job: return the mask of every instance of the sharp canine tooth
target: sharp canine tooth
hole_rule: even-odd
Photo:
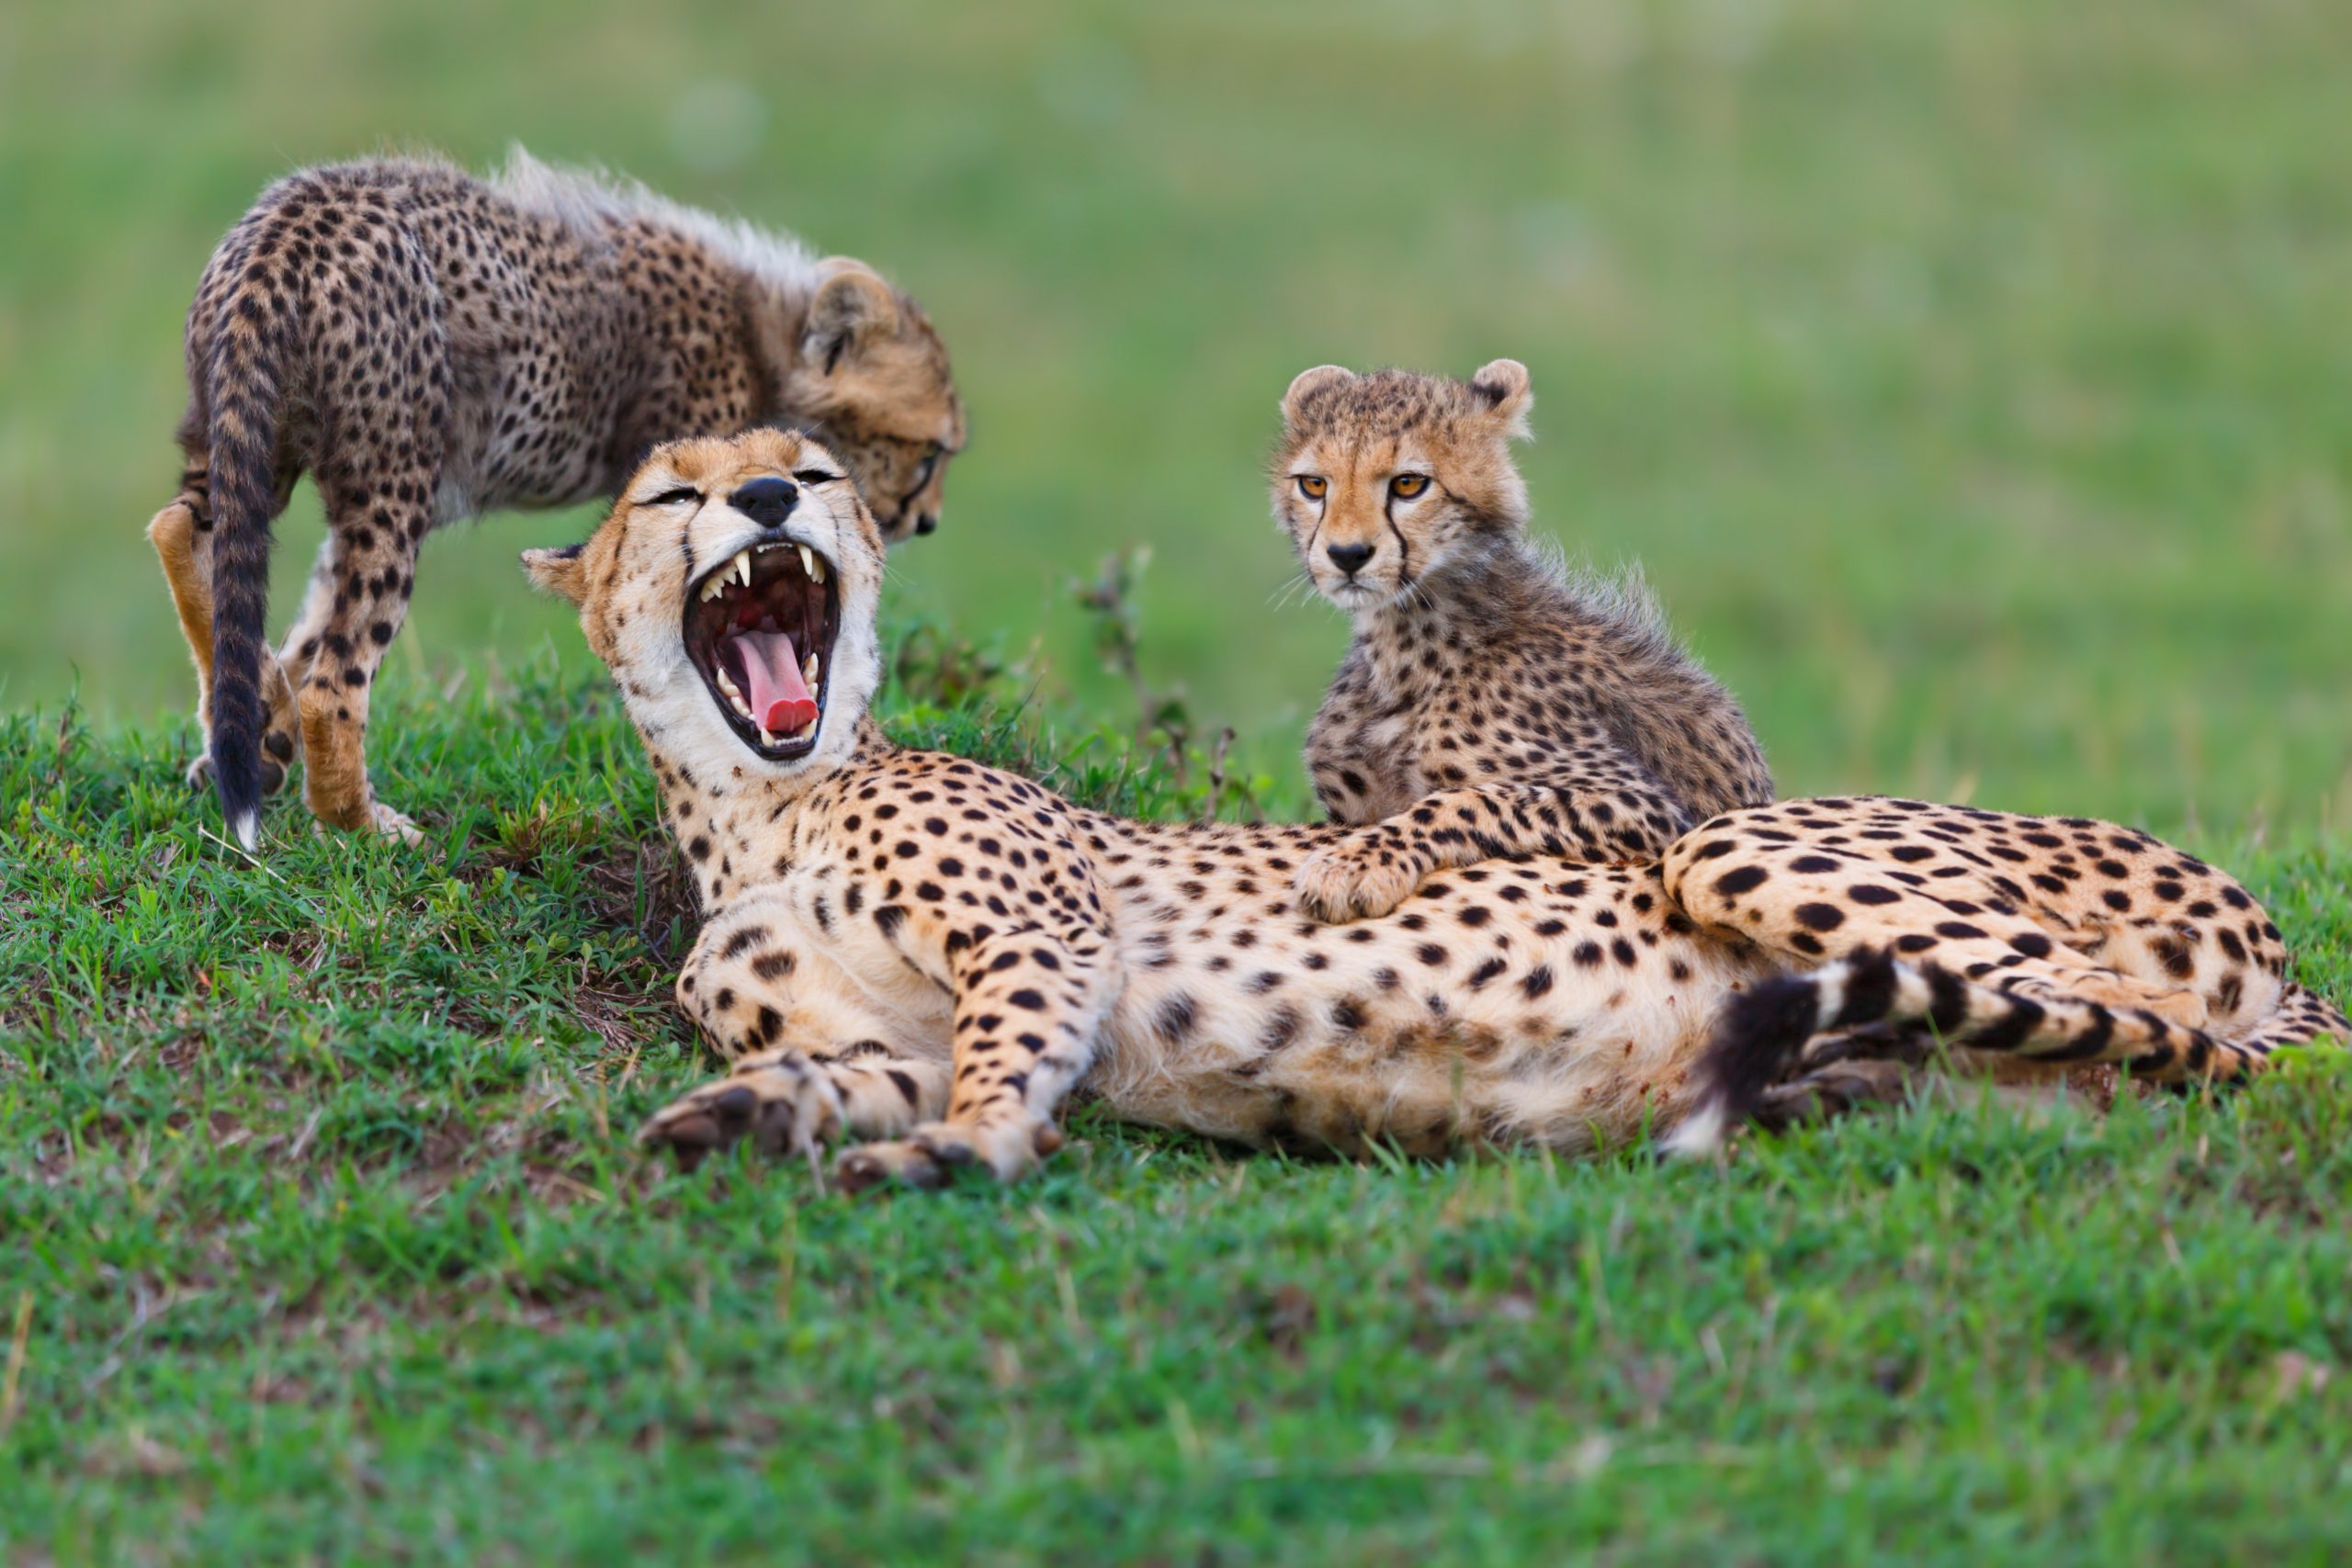
[[[818,655],[812,652],[804,659],[802,669],[805,681],[813,692],[819,682],[821,665]]]
[[[811,557],[808,563],[808,572],[812,581],[819,584],[824,583],[827,580],[826,570],[822,558]]]
[[[775,738],[763,727],[759,731],[762,746],[773,748],[775,743]]]
[[[816,570],[812,553],[807,545],[798,545],[797,553],[805,572],[813,578]]]
[[[751,552],[748,547],[739,553],[734,560],[733,565],[743,585],[748,588],[752,585],[752,576]]]

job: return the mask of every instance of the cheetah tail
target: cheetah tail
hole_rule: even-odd
[[[289,329],[277,297],[264,279],[250,273],[229,296],[216,323],[206,370],[209,450],[209,492],[214,518],[214,637],[210,722],[210,756],[220,805],[232,832],[249,852],[256,847],[263,785],[260,744],[266,716],[260,686],[285,349]]]
[[[1698,1071],[1702,1087],[1693,1111],[1665,1144],[1671,1154],[1713,1152],[1794,1066],[1808,1041],[1821,1032],[1875,1024],[1926,1025],[1943,1044],[2054,1064],[2125,1063],[2139,1076],[2158,1079],[2242,1076],[2259,1063],[2263,1052],[2170,1022],[2154,1013],[2053,996],[2030,997],[1973,982],[1940,967],[1900,962],[1883,950],[1838,961],[1813,971],[1770,980],[1733,998],[1723,1010]]]

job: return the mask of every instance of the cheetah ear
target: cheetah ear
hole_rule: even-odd
[[[1291,383],[1282,400],[1282,408],[1286,424],[1295,427],[1299,423],[1302,412],[1309,399],[1319,389],[1342,384],[1353,379],[1352,372],[1335,365],[1324,365],[1301,372]]]
[[[846,257],[831,259],[820,265],[827,275],[809,304],[803,336],[803,357],[820,365],[831,375],[846,353],[871,338],[897,332],[899,323],[897,303],[888,286],[865,265]]]
[[[1479,368],[1468,385],[1473,395],[1504,428],[1506,436],[1524,439],[1530,435],[1527,416],[1532,402],[1529,372],[1523,365],[1513,359],[1498,358]]]
[[[577,606],[583,602],[586,585],[584,545],[577,544],[560,548],[535,548],[521,552],[522,562],[536,588],[560,595]]]

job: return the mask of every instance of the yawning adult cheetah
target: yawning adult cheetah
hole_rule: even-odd
[[[1429,1153],[1460,1143],[1534,1143],[1571,1151],[1680,1122],[1712,1083],[1731,1110],[1745,1106],[1757,1057],[1780,1061],[1788,1016],[1860,1040],[1929,1024],[1962,1055],[2126,1062],[2158,1078],[2245,1072],[2274,1036],[2222,1038],[2154,1009],[2099,1000],[2085,969],[2018,942],[1973,979],[1974,945],[1902,901],[1799,880],[1819,874],[1775,859],[1809,835],[1838,856],[1870,818],[1849,804],[1825,804],[1780,824],[1718,820],[1698,833],[1689,859],[1733,905],[1707,906],[1705,930],[1678,908],[1658,866],[1590,866],[1551,858],[1466,868],[1429,880],[1394,913],[1340,928],[1302,917],[1289,887],[1298,866],[1344,829],[1141,823],[1080,808],[1024,780],[967,760],[894,747],[867,716],[881,671],[876,619],[884,564],[881,536],[834,458],[800,434],[764,431],[657,450],[585,546],[526,555],[534,580],[576,603],[590,644],[610,667],[659,780],[664,820],[688,858],[707,919],[677,985],[678,1001],[735,1067],[655,1116],[647,1137],[689,1156],[748,1136],[770,1150],[806,1152],[847,1134],[874,1140],[842,1156],[844,1181],[936,1181],[946,1166],[977,1161],[1009,1179],[1059,1145],[1055,1111],[1081,1080],[1118,1116],[1248,1142],[1352,1149],[1376,1138]],[[1749,927],[1821,931],[1826,965],[1807,976]],[[1771,1004],[1764,1016],[1735,1009],[1714,1079],[1698,1072],[1716,1015],[1743,996]],[[2154,874],[2175,857],[2158,845],[2132,857]],[[2200,884],[2225,899],[2235,885],[2204,872]],[[1808,911],[1818,900],[1848,912],[1834,923]]]
[[[657,441],[768,423],[804,423],[824,431],[892,539],[935,527],[946,458],[964,443],[964,420],[944,347],[916,304],[854,259],[818,260],[793,240],[663,201],[641,187],[547,168],[521,152],[487,182],[438,161],[388,159],[308,169],[277,182],[227,236],[205,269],[186,327],[190,401],[177,436],[187,457],[178,497],[150,524],[197,666],[209,764],[230,826],[249,850],[257,842],[259,800],[302,761],[307,804],[322,822],[412,835],[407,818],[375,798],[363,753],[372,680],[405,615],[423,538],[434,527],[492,508],[549,508],[610,493]],[[305,468],[315,474],[330,527],[300,614],[277,657],[264,644],[270,526]]]

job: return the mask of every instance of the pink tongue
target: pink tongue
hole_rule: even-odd
[[[802,676],[794,645],[787,633],[738,632],[731,641],[741,650],[748,681],[748,702],[763,728],[779,737],[794,734],[817,717],[819,708]]]

